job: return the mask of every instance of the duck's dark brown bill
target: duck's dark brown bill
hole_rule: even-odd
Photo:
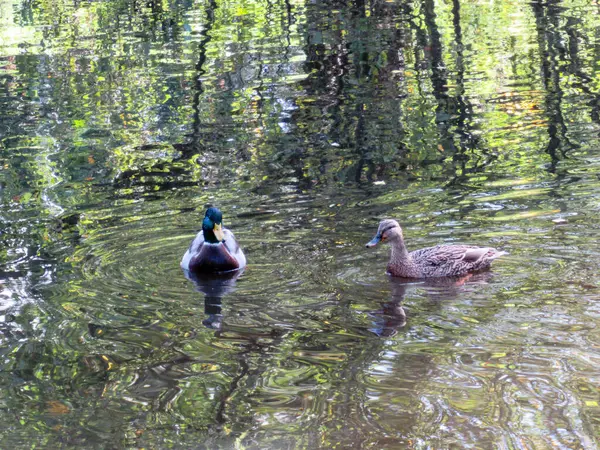
[[[377,234],[371,241],[366,244],[366,247],[369,248],[376,246],[381,240],[381,235]]]

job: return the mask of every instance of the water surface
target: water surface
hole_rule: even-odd
[[[434,1],[343,2],[176,0],[143,3],[118,0],[98,2],[0,0],[0,280],[0,440],[16,448],[523,448],[597,448],[600,429],[600,248],[598,237],[600,213],[600,9],[594,2]],[[401,221],[409,248],[456,242],[498,247],[511,252],[491,272],[460,280],[406,284],[384,275],[388,249],[364,249],[384,216]],[[236,280],[190,282],[179,269],[179,260],[199,227],[206,204],[218,204],[245,251],[250,265]]]

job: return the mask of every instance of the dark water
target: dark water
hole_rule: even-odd
[[[595,2],[437,1],[376,2],[296,1],[22,1],[0,1],[0,279],[0,443],[6,448],[496,448],[500,449],[597,448],[600,429],[600,7]],[[410,249],[452,241],[498,247],[511,252],[489,273],[458,281],[402,284],[384,275],[388,249],[364,249],[383,217],[395,217],[403,224]],[[238,280],[189,282],[178,266],[209,202],[219,205],[249,258],[248,268]]]

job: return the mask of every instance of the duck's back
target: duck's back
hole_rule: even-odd
[[[215,273],[231,271],[243,268],[246,264],[246,259],[233,234],[228,230],[224,228],[225,241],[213,244],[205,242],[202,230],[199,232],[182,259],[180,264],[183,269],[198,273]]]
[[[505,252],[499,252],[493,248],[480,247],[468,245],[437,245],[439,246],[425,248],[414,251],[410,253],[411,260],[421,273],[421,277],[439,277],[463,275],[467,273],[489,268],[493,260]]]

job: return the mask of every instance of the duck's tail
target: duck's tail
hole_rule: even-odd
[[[502,256],[509,255],[509,252],[505,251],[497,251],[497,252],[490,256],[489,257],[490,260],[493,260]]]

